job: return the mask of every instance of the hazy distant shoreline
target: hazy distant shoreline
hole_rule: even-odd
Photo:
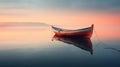
[[[50,26],[50,25],[45,23],[39,22],[0,22],[0,27],[10,27],[23,26]]]

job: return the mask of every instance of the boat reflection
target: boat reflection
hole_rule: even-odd
[[[72,44],[73,45],[86,51],[89,51],[91,54],[92,56],[93,52],[92,43],[90,39],[81,38],[77,37],[79,38],[69,37],[62,37],[54,35],[52,40],[57,40],[68,44]]]

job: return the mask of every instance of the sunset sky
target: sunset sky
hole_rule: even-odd
[[[0,0],[0,21],[1,23],[10,22],[44,22],[48,24],[55,25],[61,25],[78,24],[83,25],[94,24],[98,24],[103,25],[101,24],[108,25],[106,24],[115,25],[120,25],[120,0]]]

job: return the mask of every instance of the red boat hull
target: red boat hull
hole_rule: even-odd
[[[57,36],[70,37],[76,37],[87,38],[91,38],[93,31],[93,25],[86,30],[79,31],[77,32],[72,32],[74,31],[70,32],[61,31],[57,31],[55,30],[54,32],[56,37]]]
[[[73,32],[69,33],[59,32],[54,31],[55,35],[57,36],[70,37],[78,37],[87,38],[91,38],[92,34],[92,31],[79,32]]]

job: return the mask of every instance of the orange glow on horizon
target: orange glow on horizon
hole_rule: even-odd
[[[0,15],[0,22],[43,22],[54,25],[67,25],[74,24],[72,25],[76,24],[76,25],[78,24],[80,25],[93,24],[103,25],[112,24],[110,25],[115,24],[120,24],[119,21],[120,23],[120,18],[119,20],[120,14],[105,13],[103,12],[80,12],[76,11],[78,12],[74,11],[76,12],[57,11],[51,12],[53,11],[48,12],[44,12],[42,11],[40,12],[35,12],[28,15],[29,14],[25,15],[11,15],[13,14],[9,15],[3,15],[5,14]]]

